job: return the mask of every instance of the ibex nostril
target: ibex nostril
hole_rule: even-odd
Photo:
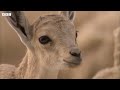
[[[80,53],[79,49],[74,49],[70,51],[70,53],[71,55],[76,57],[80,57]]]
[[[80,57],[80,53],[71,53],[72,56]]]

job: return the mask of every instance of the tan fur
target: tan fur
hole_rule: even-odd
[[[4,64],[0,65],[0,79],[9,79],[7,78],[12,79],[16,78],[15,77],[15,73],[14,75],[16,68],[16,67],[12,65],[7,64]]]

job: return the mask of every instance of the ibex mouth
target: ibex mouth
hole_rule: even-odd
[[[68,66],[73,67],[79,66],[81,62],[81,60],[76,62],[73,61],[63,60]]]

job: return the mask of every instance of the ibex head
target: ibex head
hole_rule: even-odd
[[[31,25],[30,25],[23,12],[19,11],[10,11],[10,12],[12,16],[7,17],[7,19],[10,24],[14,29],[16,31],[22,42],[36,57],[39,60],[43,63],[47,63],[48,65],[55,66],[65,66],[63,65],[71,67],[72,66],[77,66],[80,64],[81,60],[80,52],[77,46],[76,41],[77,36],[75,28],[73,23],[75,15],[75,12],[71,11],[63,11],[59,13],[61,14],[55,15],[46,15],[42,17],[39,17],[39,19]]]

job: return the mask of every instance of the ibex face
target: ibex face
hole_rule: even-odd
[[[47,65],[56,66],[62,65],[63,66],[78,66],[80,63],[81,62],[80,53],[79,49],[77,48],[76,39],[76,32],[75,28],[73,24],[74,12],[65,11],[63,12],[62,12],[58,15],[47,15],[43,17],[40,17],[33,25],[29,25],[26,18],[25,17],[22,12],[11,12],[12,14],[12,16],[7,18],[11,25],[12,25],[26,47],[31,50],[31,52],[35,55],[38,60],[42,60],[40,62]]]

